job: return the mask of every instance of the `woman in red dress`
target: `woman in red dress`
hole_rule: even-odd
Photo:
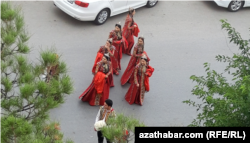
[[[108,78],[112,73],[112,65],[110,61],[110,58],[108,54],[105,54],[102,59],[102,61],[98,62],[95,71],[95,75],[90,85],[78,98],[85,102],[88,101],[91,106],[100,105],[104,105],[104,101],[109,98],[109,91],[111,82],[109,78]]]
[[[116,67],[114,67],[114,64],[113,67],[113,68],[117,69],[116,70],[116,75],[119,75],[118,71],[121,70],[120,60],[122,59],[122,51],[125,49],[127,49],[128,44],[126,40],[122,35],[122,32],[120,22],[119,23],[115,25],[115,30],[112,30],[109,35],[110,36],[108,37],[113,39],[113,43],[111,44],[115,47],[114,54],[114,55],[118,62],[118,66]]]
[[[154,68],[153,68],[147,64],[147,58],[144,54],[144,57],[143,55],[140,62],[136,67],[134,73],[134,82],[132,83],[131,84],[129,89],[125,96],[125,99],[130,105],[134,103],[142,106],[143,104],[145,92],[148,92],[150,88],[149,87],[149,76],[150,78],[154,71]]]
[[[131,8],[129,10],[129,14],[127,15],[123,29],[123,35],[127,41],[128,43],[128,47],[127,49],[123,49],[123,51],[122,52],[126,54],[131,56],[131,50],[134,45],[134,31],[135,33],[134,29],[138,26],[134,21],[133,17],[135,14],[135,9]],[[137,33],[136,33],[137,35],[139,34]]]
[[[106,42],[105,46],[101,46],[98,52],[97,51],[97,55],[92,69],[92,73],[95,73],[96,66],[99,61],[101,61],[104,54],[109,54],[110,59],[112,64],[113,70],[112,68],[112,73],[109,77],[111,81],[111,82],[110,86],[113,87],[114,87],[113,78],[113,73],[117,74],[118,72],[117,73],[118,62],[114,55],[115,49],[115,48],[112,44],[112,37],[110,40],[109,38]]]
[[[141,56],[145,54],[147,57],[147,61],[149,62],[150,60],[147,54],[144,50],[144,36],[143,38],[142,36],[138,38],[138,42],[135,46],[134,48],[133,55],[131,57],[127,67],[122,76],[121,81],[121,85],[123,85],[127,83],[128,81],[129,83],[133,82],[133,72],[136,65],[139,64],[139,63]]]

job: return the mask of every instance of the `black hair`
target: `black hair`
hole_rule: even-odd
[[[120,31],[121,29],[121,25],[120,24],[116,24],[115,26],[116,28],[116,26],[119,27]]]
[[[134,23],[133,15],[132,14],[135,10],[136,9],[131,9],[130,11],[129,9],[129,14],[132,19],[132,21],[130,26],[132,26]]]
[[[113,101],[109,99],[106,99],[105,102],[108,106],[112,107],[113,103]]]
[[[147,62],[148,62],[148,60],[144,58],[140,58],[143,59]]]
[[[109,57],[105,55],[103,56],[109,61],[110,61],[110,57]]]
[[[143,42],[142,49],[144,52],[144,47],[145,43],[144,42],[144,38],[143,37],[139,37],[138,40],[138,42],[140,38]]]

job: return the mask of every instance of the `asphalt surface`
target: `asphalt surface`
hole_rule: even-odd
[[[245,39],[249,39],[249,18],[250,8],[245,8],[235,13],[229,12],[225,9],[217,6],[214,2],[204,1],[165,2],[161,1],[153,8],[148,8],[144,7],[136,10],[135,20],[140,28],[140,35],[144,35],[145,39],[145,50],[150,58],[150,65],[156,70],[150,79],[150,92],[146,93],[143,107],[135,104],[131,106],[123,99],[130,85],[120,86],[120,79],[129,61],[130,57],[124,54],[121,63],[122,69],[119,76],[114,75],[114,81],[115,87],[110,89],[110,98],[114,103],[113,107],[118,113],[123,112],[127,115],[133,115],[142,121],[148,126],[185,126],[191,123],[193,119],[197,116],[196,108],[191,107],[181,102],[188,99],[199,101],[196,97],[191,94],[191,90],[196,84],[189,79],[191,75],[206,76],[205,70],[202,63],[210,62],[212,68],[222,72],[225,64],[216,61],[214,56],[221,54],[230,56],[234,52],[238,52],[237,46],[230,44],[226,31],[221,29],[221,24],[220,19],[227,19]],[[73,80],[75,89],[73,94],[66,97],[65,103],[56,109],[51,110],[51,119],[59,121],[65,138],[70,138],[76,143],[92,143],[97,142],[97,135],[93,128],[94,121],[99,108],[91,106],[86,102],[81,102],[78,98],[81,93],[88,87],[92,80],[93,76],[91,71],[97,51],[100,46],[104,45],[108,37],[110,31],[114,28],[116,23],[120,21],[123,25],[125,21],[126,13],[118,15],[109,19],[104,25],[97,26],[90,22],[81,22],[71,17],[53,5],[53,1],[23,1],[14,3],[22,6],[28,31],[32,36],[28,44],[33,48],[30,57],[35,61],[39,54],[39,50],[52,47],[56,47],[59,54],[63,54],[61,58],[68,64],[69,73]]]

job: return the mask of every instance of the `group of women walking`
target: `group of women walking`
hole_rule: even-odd
[[[149,64],[150,59],[144,49],[145,45],[144,41],[144,37],[140,36],[138,37],[138,34],[140,31],[137,24],[132,17],[135,15],[135,9],[130,8],[124,24],[123,30],[120,23],[115,24],[115,29],[110,32],[109,37],[104,46],[101,46],[97,54],[92,70],[94,77],[90,85],[79,97],[82,101],[87,102],[92,106],[99,105],[104,105],[105,100],[109,98],[110,87],[114,87],[113,74],[118,75],[121,68],[120,62],[122,58],[123,53],[131,56],[130,60],[126,69],[121,78],[121,85],[125,85],[127,83],[131,84],[125,96],[126,101],[130,104],[137,103],[135,104],[143,105],[144,97],[145,92],[149,92],[149,78],[155,70]],[[134,36],[138,38],[138,41],[134,46]],[[131,52],[133,45],[134,49],[132,55]]]

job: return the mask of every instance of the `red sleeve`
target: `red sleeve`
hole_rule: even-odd
[[[150,59],[147,54],[145,50],[143,53],[147,56],[148,63],[150,60]]]
[[[97,92],[99,94],[103,92],[103,90],[105,82],[105,74],[102,72],[98,72],[95,77],[94,80],[94,85]]]
[[[121,43],[121,39],[120,41],[116,40],[115,42],[114,40],[114,43],[119,44]]]
[[[92,70],[93,73],[95,73],[96,67],[99,61],[100,62],[102,60],[103,54],[98,52],[95,60],[94,63]]]
[[[101,46],[97,53],[102,53],[102,48]]]
[[[138,35],[140,31],[138,26],[137,23],[134,22],[134,26],[135,24],[136,26],[133,31],[133,35],[136,37],[138,37]]]
[[[150,90],[149,81],[149,77],[151,77],[154,71],[154,68],[150,67],[152,66],[148,66],[148,70],[147,68],[146,73],[148,75],[145,75],[144,86],[145,84],[145,90],[148,91]]]
[[[109,38],[112,38],[113,36],[112,32],[113,34],[112,30],[109,35]]]

